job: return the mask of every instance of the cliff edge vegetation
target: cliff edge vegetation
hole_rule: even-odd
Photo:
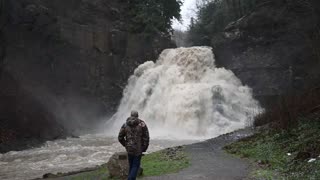
[[[198,5],[197,17],[192,19],[187,34],[188,44],[192,46],[197,45],[204,45],[213,47],[217,65],[232,70],[241,81],[253,89],[253,94],[261,103],[265,107],[272,107],[274,102],[281,96],[286,94],[289,91],[303,92],[313,85],[317,85],[320,81],[319,77],[320,61],[319,50],[320,44],[319,25],[320,13],[320,1],[312,0],[225,0],[209,1],[203,0]]]
[[[320,106],[319,89],[315,89],[306,93],[302,96],[287,96],[276,106],[272,110],[268,110],[255,119],[255,124],[258,128],[258,132],[252,136],[226,146],[224,149],[228,152],[247,159],[251,160],[256,168],[251,175],[259,179],[288,179],[292,180],[309,179],[320,179],[320,174],[319,170],[320,166]]]

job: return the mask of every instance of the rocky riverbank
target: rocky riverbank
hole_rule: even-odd
[[[190,166],[190,160],[188,156],[185,151],[185,146],[176,146],[178,147],[169,148],[148,154],[144,155],[142,159],[142,167],[139,172],[141,178],[142,177],[156,176],[170,173],[174,173],[179,171],[189,166]],[[123,152],[119,153],[115,153],[110,159],[108,163],[92,168],[86,168],[79,171],[70,172],[66,173],[60,173],[54,174],[50,173],[43,175],[43,179],[67,180],[76,179],[119,179],[126,179],[126,175],[128,168],[127,159],[126,153]]]
[[[240,130],[198,143],[183,146],[183,148],[169,148],[143,157],[142,166],[144,169],[144,174],[143,179],[159,179],[163,180],[172,179],[206,179],[210,180],[215,179],[244,179],[248,177],[251,170],[250,162],[242,160],[226,153],[223,149],[224,146],[243,138],[253,135],[254,130],[250,128],[245,128],[247,129]],[[66,174],[50,175],[51,179],[60,180],[69,180],[84,177],[89,180],[93,180],[99,177],[103,179],[107,179],[107,171],[105,165],[93,169],[95,170],[89,169],[89,172],[73,172],[70,174]],[[185,157],[180,155],[182,149],[188,161],[176,157]],[[160,171],[162,168],[165,169],[169,167],[169,171]],[[163,158],[167,160],[163,162],[168,164],[166,165],[161,163]],[[172,167],[178,167],[176,169]],[[186,166],[186,161],[188,165]]]

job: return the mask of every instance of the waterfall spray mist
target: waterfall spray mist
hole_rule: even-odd
[[[210,47],[193,47],[191,48],[186,48],[168,49],[163,51],[156,63],[149,61],[141,65],[135,70],[133,75],[129,78],[127,87],[125,88],[121,102],[117,112],[108,122],[108,133],[116,134],[132,110],[136,110],[139,112],[141,119],[145,120],[149,128],[152,137],[182,139],[207,138],[213,137],[247,126],[256,114],[261,111],[259,104],[252,96],[251,88],[242,85],[241,81],[234,75],[232,71],[215,67],[214,56]]]

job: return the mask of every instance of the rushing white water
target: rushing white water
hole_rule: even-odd
[[[253,99],[250,88],[243,86],[239,79],[230,71],[223,68],[215,68],[214,57],[210,48],[204,47],[196,47],[192,48],[186,48],[170,49],[163,51],[156,63],[147,62],[138,67],[130,78],[117,112],[108,123],[108,135],[88,135],[77,138],[48,142],[43,147],[17,152],[11,152],[4,154],[0,154],[0,180],[14,179],[18,180],[37,178],[46,173],[69,172],[106,163],[111,155],[116,152],[125,150],[117,141],[116,136],[122,124],[133,109],[139,111],[141,119],[145,120],[150,129],[151,141],[149,151],[154,151],[167,147],[190,143],[196,141],[185,141],[181,139],[198,139],[209,138],[244,127],[249,124],[251,120],[261,109],[257,101]],[[162,139],[179,139],[177,140],[164,140]]]
[[[140,117],[145,120],[153,137],[182,139],[214,137],[246,126],[261,109],[258,102],[253,99],[250,87],[242,85],[241,81],[234,75],[232,71],[215,67],[214,56],[210,47],[193,47],[191,48],[186,48],[168,49],[163,51],[156,63],[149,61],[139,66],[135,71],[128,81],[128,84],[124,91],[122,100],[117,112],[108,123],[108,132],[115,134],[123,123],[132,110],[136,110],[140,113]]]
[[[49,141],[43,147],[21,151],[14,151],[3,154],[0,154],[0,180],[27,180],[41,177],[46,173],[68,172],[80,170],[85,168],[92,167],[106,163],[113,153],[122,151],[126,151],[115,138],[106,137],[105,135],[86,135],[79,138],[69,138],[65,140]],[[151,140],[150,146],[147,152],[151,152],[168,147],[191,143],[194,141],[185,141]]]

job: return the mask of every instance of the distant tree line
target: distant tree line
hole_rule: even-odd
[[[146,34],[152,35],[156,33],[162,33],[167,35],[173,31],[171,25],[174,18],[180,20],[180,8],[182,3],[181,0],[126,0],[128,4],[128,10],[127,8],[128,16],[127,20],[129,21],[127,25],[129,31],[134,32],[142,32]]]
[[[223,30],[229,23],[234,21],[242,17],[252,11],[255,7],[257,3],[257,0],[201,0],[198,4],[197,19],[192,18],[190,23],[189,34],[189,41],[194,45],[211,45],[212,38],[218,39],[217,34],[223,31]]]
[[[287,17],[290,12],[291,14],[290,18],[295,17],[291,15],[294,14],[298,17],[308,17],[308,19],[312,18],[312,24],[314,31],[303,34],[301,35],[308,36],[304,38],[310,38],[310,42],[320,58],[319,48],[320,33],[319,29],[320,15],[320,0],[198,0],[197,18],[192,18],[190,24],[188,35],[188,39],[191,45],[203,45],[214,46],[214,44],[218,44],[222,40],[221,33],[229,23],[233,22],[248,14],[253,11],[253,10],[262,6],[270,6],[270,8],[277,7],[283,9],[282,17]],[[300,31],[299,33],[304,33],[300,29],[305,27],[298,27],[297,31]],[[295,18],[290,20],[295,21]],[[311,39],[309,36],[311,33]]]

